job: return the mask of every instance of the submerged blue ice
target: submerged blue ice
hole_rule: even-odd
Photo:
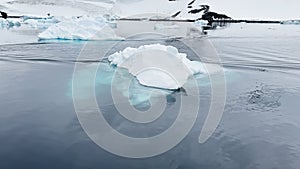
[[[70,79],[69,84],[68,96],[72,98],[72,90],[77,90],[75,91],[80,94],[76,95],[81,97],[76,99],[88,99],[96,96],[101,102],[101,106],[117,104],[120,104],[124,101],[120,100],[112,100],[111,96],[111,92],[117,92],[128,100],[132,106],[139,106],[146,107],[150,105],[150,99],[155,102],[155,98],[164,97],[169,98],[169,96],[175,93],[179,93],[183,91],[177,90],[175,91],[149,87],[141,85],[138,81],[133,75],[129,73],[127,69],[115,67],[106,62],[102,62],[98,64],[90,64],[86,65],[85,69],[80,70],[76,75],[78,80],[80,78],[79,84],[73,85],[73,79]],[[189,78],[186,83],[193,86],[197,90],[202,87],[208,87],[211,85],[210,78],[208,74],[196,74]],[[95,88],[95,95],[89,95],[86,91],[92,88]],[[96,68],[98,68],[96,74],[92,71]],[[194,83],[192,79],[196,79],[196,84]],[[93,78],[95,83],[90,83]],[[228,83],[232,77],[227,79]],[[128,87],[128,81],[130,81],[130,85]],[[215,76],[219,76],[216,73]],[[76,86],[76,88],[72,87]]]

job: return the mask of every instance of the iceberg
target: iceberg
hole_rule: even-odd
[[[21,25],[21,23],[19,21],[11,20],[0,18],[0,28],[7,28],[8,29],[14,27],[20,27]]]
[[[280,23],[286,25],[300,25],[300,20],[289,20],[285,21],[281,21]]]
[[[111,65],[114,65],[120,68],[128,69],[129,73],[136,77],[139,83],[145,86],[164,89],[176,90],[182,87],[187,81],[190,76],[201,73],[207,73],[202,63],[197,61],[192,61],[188,59],[186,53],[179,53],[177,48],[171,46],[167,46],[159,44],[152,44],[150,45],[146,45],[135,48],[128,47],[122,51],[117,52],[109,56],[108,59]]]
[[[102,17],[92,17],[84,16],[82,17],[74,17],[67,19],[64,20],[58,23],[51,26],[47,29],[38,35],[39,39],[54,39],[75,40],[122,40],[123,38],[116,35],[112,28],[108,24],[106,19]]]
[[[33,28],[40,29],[47,29],[47,28],[60,22],[60,21],[61,20],[56,17],[52,16],[44,18],[40,17],[24,16],[22,18],[23,24],[25,24],[29,25]]]

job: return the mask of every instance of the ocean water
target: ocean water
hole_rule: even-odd
[[[111,95],[111,86],[116,87],[117,91],[127,96],[131,104],[142,111],[150,107],[149,99],[152,91],[157,89],[151,89],[142,86],[133,80],[128,93],[120,78],[113,84],[115,68],[110,66],[105,59],[100,62],[95,78],[95,84],[87,83],[91,75],[91,69],[99,65],[98,55],[112,46],[105,55],[121,50],[129,46],[136,47],[141,45],[157,43],[175,46],[182,52],[187,53],[190,59],[211,63],[218,63],[208,57],[198,56],[187,46],[178,39],[89,42],[89,50],[85,59],[77,59],[87,42],[57,41],[46,41],[36,42],[29,32],[15,34],[5,30],[0,30],[1,35],[9,32],[15,36],[16,41],[9,39],[0,44],[0,168],[7,169],[21,168],[66,169],[132,168],[141,169],[191,168],[216,169],[273,169],[278,168],[297,169],[300,164],[300,116],[299,112],[300,86],[300,26],[289,25],[233,24],[225,28],[211,31],[206,39],[212,43],[218,53],[225,71],[226,87],[226,102],[222,119],[213,135],[204,143],[199,143],[198,138],[211,104],[211,82],[208,76],[203,75],[195,76],[198,85],[194,87],[199,89],[199,110],[197,119],[191,131],[176,147],[160,155],[149,158],[139,159],[124,158],[107,152],[92,141],[82,128],[75,112],[72,95],[72,82],[75,63],[78,63],[87,67],[79,72],[79,76],[82,80],[78,89],[82,99],[88,97],[84,89],[95,85],[95,93],[97,101],[106,120],[116,130],[132,137],[148,137],[156,135],[167,129],[176,119],[181,98],[185,93],[181,91],[162,91],[162,97],[167,101],[166,110],[160,118],[152,123],[143,125],[130,122],[120,115],[114,106],[120,102],[113,102]],[[121,70],[122,77],[130,79],[130,73]],[[206,49],[199,46],[204,54]],[[194,39],[195,44],[202,39]],[[93,110],[86,106],[86,111]]]

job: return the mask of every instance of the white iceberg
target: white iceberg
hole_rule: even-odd
[[[175,90],[181,88],[187,81],[189,77],[195,74],[202,73],[207,73],[204,67],[201,62],[196,61],[192,61],[188,59],[186,54],[178,52],[177,48],[171,46],[167,46],[159,44],[154,44],[150,45],[145,45],[138,48],[134,48],[128,47],[122,51],[114,53],[108,57],[108,59],[112,65],[115,65],[122,68],[128,69],[129,73],[136,77],[140,84],[146,86],[158,88]]]
[[[32,28],[39,29],[47,29],[47,28],[60,22],[60,19],[56,17],[52,16],[44,18],[42,17],[23,16],[22,18],[23,24],[26,24],[32,27]]]
[[[39,34],[39,38],[42,39],[55,39],[76,40],[120,40],[124,38],[117,36],[113,30],[108,24],[106,19],[102,17],[91,17],[85,16],[83,17],[75,17],[67,19],[64,20],[56,24],[51,26],[43,32]]]

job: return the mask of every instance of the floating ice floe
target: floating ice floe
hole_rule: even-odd
[[[116,35],[115,33],[108,24],[106,19],[102,17],[89,17],[86,16],[82,17],[74,17],[67,19],[64,20],[56,24],[51,26],[47,29],[41,33],[39,34],[39,38],[42,39],[55,39],[76,40],[119,40],[123,39],[123,38]]]
[[[21,26],[21,23],[20,22],[15,20],[11,20],[0,18],[0,28],[8,28],[17,27]]]
[[[40,29],[46,29],[51,26],[60,22],[60,21],[61,20],[56,17],[52,16],[44,18],[40,17],[24,16],[22,18],[23,24],[25,24],[29,25],[33,28]]]
[[[146,86],[158,88],[175,90],[181,88],[187,81],[190,76],[200,73],[207,73],[202,63],[197,61],[192,61],[188,59],[186,53],[179,53],[177,49],[172,46],[168,46],[157,44],[150,45],[145,45],[138,48],[134,48],[128,47],[122,51],[114,53],[108,57],[108,59],[112,65],[115,65],[121,68],[128,69],[129,73],[136,77],[140,84]]]
[[[300,20],[289,20],[285,21],[281,21],[280,23],[283,24],[289,24],[296,25],[300,25]]]

